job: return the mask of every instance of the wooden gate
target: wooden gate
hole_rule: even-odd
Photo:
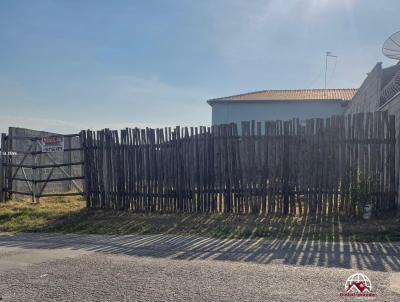
[[[16,135],[10,132],[9,135],[2,134],[1,139],[0,178],[0,201],[4,201],[18,195],[31,196],[33,201],[38,202],[41,197],[59,196],[80,195],[84,195],[83,184],[84,177],[83,172],[83,164],[82,148],[79,134],[61,135],[26,136]],[[44,145],[51,137],[63,142],[63,147],[58,150],[45,149]]]

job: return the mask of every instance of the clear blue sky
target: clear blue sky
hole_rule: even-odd
[[[386,66],[394,63],[381,55],[381,45],[390,34],[400,29],[400,0],[302,0],[240,1],[236,0],[184,1],[73,1],[37,1],[0,0],[0,131],[11,125],[64,132],[73,132],[85,128],[120,128],[128,126],[210,125],[211,109],[205,101],[210,98],[266,89],[323,88],[324,51],[331,51],[339,57],[334,71],[334,61],[329,63],[328,88],[358,87],[375,63],[381,60]]]

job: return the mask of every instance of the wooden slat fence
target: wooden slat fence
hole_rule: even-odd
[[[358,216],[362,213],[365,202],[371,203],[374,212],[391,211],[395,206],[397,183],[395,171],[395,129],[394,116],[389,116],[385,111],[349,116],[336,116],[326,119],[311,119],[302,123],[296,119],[288,121],[242,122],[240,129],[234,124],[209,127],[150,129],[126,129],[119,132],[106,129],[99,131],[82,131],[81,138],[84,147],[85,181],[88,207],[153,212],[223,212],[292,215],[306,215],[320,219],[334,215]]]

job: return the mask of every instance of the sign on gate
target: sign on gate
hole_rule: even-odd
[[[64,150],[64,137],[62,136],[48,136],[46,137],[42,137],[42,152],[63,152]]]

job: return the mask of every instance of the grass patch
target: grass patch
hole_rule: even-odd
[[[23,199],[9,201],[5,203],[0,203],[0,231],[10,232],[31,231],[45,229],[60,219],[75,215],[84,209],[85,203],[83,199],[73,198],[59,198],[45,198],[41,199],[40,203],[33,203],[30,201]]]
[[[15,200],[0,204],[0,231],[15,232],[49,232],[95,234],[160,234],[201,235],[209,237],[228,238],[259,238],[305,240],[336,241],[400,241],[400,217],[384,217],[367,222],[346,220],[339,221],[313,222],[297,217],[282,217],[227,214],[150,214],[105,210],[90,210],[85,208],[85,200],[74,197],[66,197],[64,198],[42,198],[39,203],[33,203],[29,200]]]

